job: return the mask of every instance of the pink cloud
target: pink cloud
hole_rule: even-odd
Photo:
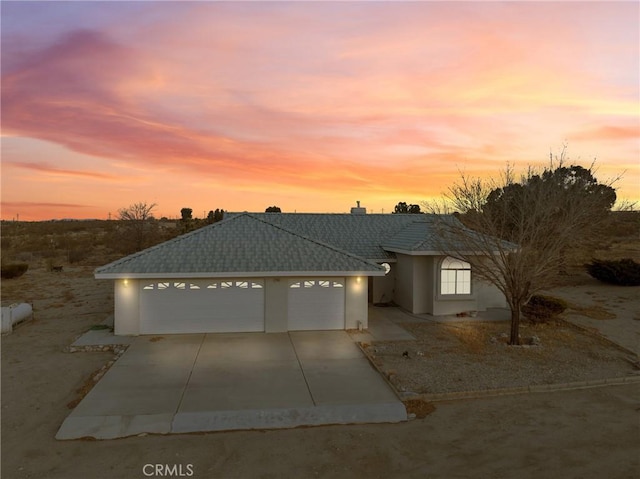
[[[72,177],[86,178],[116,181],[120,179],[117,176],[105,173],[89,171],[73,170],[60,168],[43,163],[29,162],[21,163],[23,162],[17,162],[9,161],[4,164],[18,168],[25,169],[51,175],[56,175]]]
[[[607,141],[636,140],[640,138],[640,126],[627,127],[625,126],[601,126],[577,132],[568,137],[572,140],[584,140]]]
[[[238,191],[280,191],[305,198],[330,195],[335,190],[361,195],[371,191],[384,198],[437,194],[457,176],[458,167],[487,175],[511,162],[544,162],[549,149],[567,139],[579,146],[599,147],[591,154],[637,158],[638,148],[629,145],[634,133],[625,126],[637,114],[637,46],[629,47],[634,27],[628,23],[637,6],[500,3],[362,3],[262,4],[190,3],[180,6],[153,2],[144,20],[116,16],[100,30],[76,30],[49,43],[10,42],[3,50],[3,130],[11,134],[46,140],[83,154],[101,158],[98,173],[83,166],[22,158],[9,164],[48,174],[109,182],[116,176],[103,168],[117,165],[118,171],[135,170],[122,181],[145,181],[151,190],[167,175],[183,183],[215,184],[219,192],[242,199]],[[204,186],[191,194],[208,194]]]

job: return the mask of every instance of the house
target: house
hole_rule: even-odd
[[[468,264],[442,255],[438,248],[432,215],[366,214],[366,209],[357,207],[349,214],[228,213],[223,220],[96,269],[95,278],[114,280],[115,334],[122,335],[209,332],[280,332],[292,330],[323,330],[367,328],[368,303],[395,303],[412,313],[442,315],[505,306],[505,298],[494,286],[477,281]]]

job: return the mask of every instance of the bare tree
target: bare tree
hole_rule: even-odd
[[[435,221],[439,234],[439,246],[443,253],[470,263],[474,275],[495,285],[504,295],[511,311],[510,344],[519,345],[520,308],[537,292],[549,286],[555,278],[566,248],[578,245],[590,232],[605,222],[615,199],[615,191],[610,184],[599,184],[592,174],[592,170],[574,166],[568,168],[564,166],[566,152],[563,148],[562,155],[541,172],[531,167],[517,179],[512,167],[507,166],[498,180],[462,177],[461,182],[452,186],[442,203],[426,205],[430,212],[439,214]],[[455,212],[457,217],[441,214]]]
[[[148,246],[154,229],[152,210],[157,206],[155,203],[151,204],[144,202],[140,202],[118,210],[118,219],[124,222],[125,228],[126,236],[132,243],[131,247],[134,251],[138,251]]]

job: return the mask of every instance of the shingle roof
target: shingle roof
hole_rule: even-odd
[[[459,220],[450,214],[438,218],[438,224],[432,215],[426,215],[425,221],[411,223],[391,238],[383,243],[382,247],[390,251],[416,253],[433,253],[438,254],[444,250],[451,251],[462,251],[474,246],[481,251],[485,251],[489,248],[498,247],[506,249],[516,249],[515,244],[476,232],[463,226]],[[465,240],[461,240],[457,233],[464,231]],[[452,228],[446,228],[449,223]]]
[[[126,257],[95,270],[95,278],[140,277],[218,276],[251,273],[263,275],[283,275],[307,272],[315,275],[341,273],[380,275],[384,274],[383,268],[352,253],[292,231],[271,221],[267,221],[261,216],[246,213],[232,216],[227,219]]]
[[[394,254],[385,250],[382,246],[407,227],[415,223],[426,225],[431,223],[429,215],[405,214],[325,214],[303,213],[251,213],[254,217],[263,219],[271,224],[278,225],[286,229],[334,246],[340,249],[370,260],[382,260],[394,258]],[[236,214],[232,213],[225,217],[232,217]]]
[[[392,237],[383,242],[381,246],[388,250],[415,251],[438,251],[438,238],[436,238],[432,221],[423,221],[421,222],[413,222],[407,225],[400,231]]]

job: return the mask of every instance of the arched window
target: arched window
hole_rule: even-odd
[[[471,294],[471,267],[469,263],[450,257],[446,257],[442,262],[440,270],[440,293],[443,295],[467,295]]]

